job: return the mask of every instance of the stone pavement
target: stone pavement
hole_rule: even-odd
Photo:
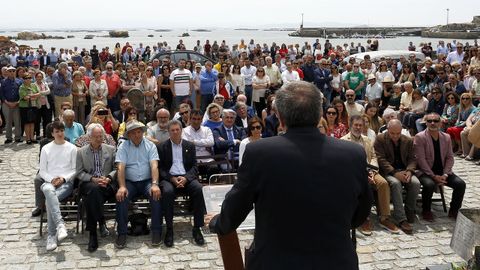
[[[38,169],[38,145],[12,144],[7,147],[3,145],[4,136],[0,136],[0,171],[0,269],[69,269],[92,268],[119,269],[223,269],[217,238],[213,235],[205,235],[207,244],[202,247],[194,245],[191,236],[191,222],[189,218],[175,218],[175,246],[171,248],[163,247],[151,248],[149,236],[137,237],[128,237],[126,249],[118,251],[113,247],[114,236],[99,239],[99,249],[93,254],[87,253],[88,234],[75,234],[75,222],[67,222],[69,235],[54,252],[46,252],[45,247],[46,236],[39,237],[39,219],[30,217],[34,204],[33,179]],[[428,265],[462,261],[449,247],[450,240],[454,225],[453,221],[447,218],[440,205],[434,203],[434,212],[437,217],[435,224],[418,220],[414,226],[415,234],[411,236],[403,234],[393,235],[376,226],[372,236],[368,237],[357,234],[360,269],[424,269]],[[480,167],[456,158],[455,170],[467,183],[467,190],[464,201],[464,208],[480,207]],[[242,247],[249,245],[253,237],[253,232],[239,232]],[[451,190],[446,188],[447,204],[450,200]],[[109,229],[113,232],[113,222],[108,222]],[[286,228],[286,234],[293,228]]]

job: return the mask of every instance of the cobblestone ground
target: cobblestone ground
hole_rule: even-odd
[[[75,234],[75,222],[67,222],[69,235],[54,252],[46,252],[45,247],[46,236],[39,237],[39,219],[30,217],[34,202],[33,180],[38,168],[38,145],[29,146],[23,143],[3,146],[4,136],[0,136],[0,171],[0,269],[68,269],[91,268],[120,269],[223,269],[217,238],[213,235],[205,235],[207,244],[202,247],[194,245],[191,236],[191,224],[189,218],[175,218],[175,245],[172,249],[164,247],[154,248],[150,247],[150,238],[146,236],[142,237],[128,237],[126,249],[120,251],[113,248],[114,236],[99,239],[99,249],[94,253],[87,253],[88,234]],[[403,234],[394,235],[382,230],[377,224],[372,236],[368,237],[358,234],[358,250],[361,269],[424,269],[428,265],[463,261],[448,247],[455,222],[447,218],[440,205],[434,203],[434,212],[437,218],[434,224],[419,220],[414,224],[415,234],[411,236]],[[479,207],[480,203],[480,167],[456,158],[455,172],[467,182],[467,190],[464,201],[464,208]],[[239,232],[242,247],[248,245],[253,238],[253,232]],[[447,203],[450,199],[451,190],[446,188]],[[108,222],[109,229],[113,232],[113,222]]]

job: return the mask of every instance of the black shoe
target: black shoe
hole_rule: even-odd
[[[99,225],[99,229],[101,237],[105,237],[110,235],[110,233],[105,223]]]
[[[31,143],[36,144],[39,142],[36,140],[31,140]]]
[[[38,208],[35,208],[32,212],[31,216],[33,217],[37,217],[41,215],[41,209],[37,207]]]
[[[412,223],[411,224],[415,222],[416,216],[414,211],[405,210],[405,212],[408,223]]]
[[[205,241],[201,231],[200,228],[196,227],[195,226],[192,230],[192,235],[196,244],[199,245],[204,245]]]
[[[98,241],[96,233],[90,233],[89,241],[88,246],[88,252],[93,252],[97,250],[98,246]]]
[[[29,145],[33,144],[32,143],[32,141],[31,140],[27,140],[26,144]]]
[[[18,143],[24,142],[23,141],[23,139],[15,139],[15,142]]]
[[[116,248],[121,249],[125,248],[126,244],[126,235],[118,235],[115,243]]]
[[[13,142],[11,139],[8,139],[4,141],[4,144],[9,144]]]
[[[170,247],[174,246],[173,245],[173,229],[169,228],[168,227],[165,235],[165,239],[164,240],[165,246]]]
[[[154,246],[155,247],[160,245],[161,241],[161,233],[159,232],[152,232],[152,246]]]

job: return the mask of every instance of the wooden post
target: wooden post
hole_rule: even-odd
[[[221,252],[224,266],[224,270],[245,270],[244,265],[240,247],[238,236],[236,230],[230,233],[225,235],[218,235],[218,238]]]

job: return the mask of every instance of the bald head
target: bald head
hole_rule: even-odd
[[[393,143],[395,143],[396,144],[399,140],[400,139],[402,130],[402,126],[401,122],[397,119],[393,119],[389,121],[387,125],[388,130],[388,134]]]
[[[163,108],[161,109],[159,109],[156,114],[157,122],[158,126],[162,129],[165,129],[168,123],[170,116],[170,115],[169,111]]]
[[[247,101],[247,97],[243,94],[239,94],[237,97],[237,102],[241,102],[246,103]]]

